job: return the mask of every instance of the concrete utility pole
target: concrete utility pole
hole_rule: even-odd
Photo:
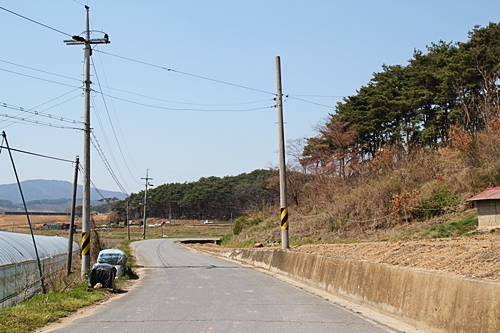
[[[126,213],[126,219],[127,229],[128,239],[130,242],[130,231],[129,214],[129,200],[127,200]]]
[[[277,93],[276,105],[278,110],[279,144],[279,167],[280,189],[280,213],[282,244],[282,249],[289,249],[288,212],[287,204],[286,179],[285,149],[284,137],[282,97],[281,74],[280,58],[278,55],[276,59]]]
[[[146,221],[147,203],[147,193],[148,185],[150,186],[154,186],[148,182],[150,181],[148,180],[152,180],[152,178],[149,178],[148,175],[148,170],[147,168],[146,178],[142,178],[140,179],[145,179],[145,192],[143,206],[144,206],[143,225],[143,230],[142,239],[145,239],[146,237]]]
[[[76,156],[74,177],[72,197],[71,211],[70,222],[69,233],[68,246],[67,269],[67,275],[71,274],[72,261],[73,251],[73,234],[75,215],[75,211],[77,191],[77,185],[79,165],[79,156]]]
[[[63,40],[68,45],[84,45],[84,139],[83,166],[84,170],[83,175],[82,225],[82,242],[81,247],[82,251],[81,270],[82,278],[90,269],[90,136],[91,132],[90,121],[90,90],[91,92],[90,68],[91,44],[108,44],[110,42],[106,33],[102,39],[91,39],[89,27],[89,7],[85,5],[86,13],[86,25],[85,38],[78,36],[72,36],[72,40]]]

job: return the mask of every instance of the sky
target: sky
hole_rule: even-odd
[[[285,141],[317,136],[316,126],[323,124],[342,98],[356,94],[383,65],[407,65],[415,50],[425,50],[432,42],[465,42],[474,26],[498,22],[500,1],[494,0],[302,0],[203,1],[133,0],[53,0],[0,0],[0,132],[5,132],[9,146],[20,151],[11,151],[19,180],[46,179],[73,181],[75,157],[83,158],[83,45],[66,45],[63,41],[74,35],[85,36],[85,5],[89,6],[91,38],[101,38],[107,33],[111,44],[94,45],[91,62],[91,126],[92,130],[91,177],[93,185],[100,189],[136,193],[144,189],[146,172],[152,185],[192,182],[210,176],[233,176],[278,165],[278,117],[274,99],[276,95],[276,57],[280,56],[282,85]],[[6,148],[0,151],[0,184],[16,183],[13,164]]]

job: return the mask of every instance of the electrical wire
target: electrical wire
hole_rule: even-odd
[[[131,154],[129,149],[127,143],[128,140],[125,139],[125,135],[123,133],[120,123],[119,118],[117,115],[116,110],[113,99],[110,99],[110,102],[115,115],[115,118],[121,135],[122,141],[125,145],[126,150],[128,154],[129,158],[128,160],[132,162],[133,165],[138,172],[140,172],[138,167],[135,164],[134,159]],[[131,175],[133,180],[137,184],[141,185],[132,174],[127,162],[127,160],[123,155],[123,154],[120,147],[120,151],[122,155],[122,156],[130,175]],[[104,80],[107,82],[107,78],[100,53],[97,53],[99,59],[101,63],[101,66],[103,69]],[[102,86],[105,87],[109,90],[110,90],[109,86]],[[99,86],[101,86],[99,81],[98,79]],[[103,99],[104,101],[104,97],[103,95]]]
[[[315,105],[320,106],[331,109],[334,109],[334,107],[332,106],[322,104],[310,101],[300,98],[289,96],[288,97],[289,99],[293,99],[297,100],[311,104]]]
[[[38,108],[56,100],[61,98],[74,92],[74,91],[82,89],[84,87],[81,87],[74,89],[69,92],[52,99],[48,101],[38,105],[32,108],[34,109]],[[68,101],[73,99],[82,95],[81,92],[80,94],[70,99],[56,105],[46,109],[41,112],[49,111],[48,110],[60,105],[67,102]]]
[[[118,165],[115,158],[109,141],[100,116],[95,105],[95,103],[93,103],[94,110],[96,111],[95,114],[97,118],[102,131],[103,136],[112,158],[116,166],[117,165]],[[95,143],[97,143],[97,147],[95,146],[96,150],[101,152],[102,154],[101,159],[102,157],[103,161],[108,168],[108,170],[112,176],[115,180],[116,183],[118,179],[115,174],[112,170],[111,165],[108,161],[104,154],[104,152],[101,147],[99,143],[95,137],[95,135],[92,131],[92,133],[95,139]]]
[[[259,92],[276,96],[276,93],[266,91],[245,86],[228,82],[199,75],[189,73],[165,67],[142,61],[133,59],[126,57],[98,50],[96,50],[97,52],[133,62],[160,69],[188,76],[197,78],[214,82],[244,89]]]
[[[42,81],[56,84],[70,87],[74,88],[78,88],[76,86],[59,82],[51,80],[41,78],[25,74],[4,69],[0,68],[0,71],[3,71],[8,73],[15,74],[21,76],[27,77],[38,80]]]
[[[32,22],[39,25],[67,36],[71,37],[73,36],[64,32],[39,22],[17,13],[9,10],[5,8],[0,6],[0,10],[1,9],[10,13],[17,16]]]
[[[172,108],[155,105],[138,102],[130,100],[109,95],[99,91],[93,91],[99,93],[107,97],[133,104],[145,107],[173,111],[182,111],[205,112],[248,112],[262,110],[272,108],[275,106],[261,107],[257,108],[241,109],[207,109],[185,108]]]
[[[153,100],[170,103],[177,104],[185,105],[204,106],[228,106],[245,105],[254,104],[273,101],[273,99],[258,100],[254,101],[234,103],[194,103],[175,101],[158,98],[153,97],[124,90],[104,86],[102,86],[111,90],[122,92],[133,95],[146,98]]]
[[[286,95],[290,96],[307,97],[324,98],[342,98],[345,96],[333,95],[317,95],[311,94],[307,95],[289,94]]]
[[[83,122],[71,119],[65,118],[64,117],[46,113],[42,111],[38,111],[33,109],[29,109],[22,107],[10,105],[4,102],[0,102],[0,106],[4,108],[20,111],[21,111],[21,115],[23,113],[28,113],[34,115],[32,116],[36,116],[48,118],[63,122],[75,124],[83,124]],[[75,97],[72,98],[57,105],[59,105],[63,104],[70,100],[74,99]]]
[[[58,104],[48,108],[43,111],[39,111],[39,112],[44,113],[44,112],[54,108],[67,102],[77,97],[79,96],[77,96],[72,98],[71,98]],[[70,94],[68,93],[67,93],[63,95],[46,102],[39,105],[34,108],[37,108],[51,102],[64,96]],[[12,122],[8,125],[5,125],[4,128],[5,128],[18,123],[24,120],[24,118],[20,118],[20,120],[18,121],[10,121]],[[15,117],[16,117],[19,119],[20,116],[26,112],[24,111],[23,111],[14,116]],[[31,118],[36,116],[34,115],[32,115],[25,118]],[[7,119],[5,120],[1,120],[0,123],[7,121]]]
[[[3,146],[3,140],[1,145],[0,148],[10,149],[11,151],[15,151],[21,153],[27,154],[39,157],[41,157],[54,160],[66,162],[73,163],[75,162],[70,160],[44,155],[40,154],[26,151],[12,148],[10,148]]]
[[[108,89],[142,97],[154,100],[176,104],[186,105],[207,106],[226,106],[243,105],[254,104],[262,102],[268,102],[273,100],[271,99],[259,100],[246,102],[234,103],[193,103],[176,101],[168,100],[163,99],[145,95],[125,90],[114,88],[108,86],[102,85],[98,85],[102,88],[103,87]],[[8,61],[0,59],[0,62],[30,70],[71,80],[81,82],[81,80],[67,76],[30,67],[22,65]],[[12,73],[20,75],[25,75],[17,72],[10,71]],[[28,77],[40,79],[39,78],[30,76]],[[83,88],[82,86],[78,89]],[[97,47],[98,45],[94,46]]]
[[[111,167],[97,139],[93,131],[91,131],[92,136],[93,140],[91,138],[91,142],[94,147],[98,153],[98,154],[105,165],[108,171],[117,185],[123,193],[127,194],[127,192],[123,187],[116,176]]]
[[[115,157],[109,141],[103,124],[96,107],[95,108],[95,103],[93,103],[95,112],[95,116],[96,115],[103,134],[106,145],[107,146],[110,153],[110,155],[115,164],[119,174],[122,180],[124,180],[124,178],[122,174],[116,159]],[[111,170],[111,165],[107,160],[104,155],[104,153],[102,149],[98,144],[99,147]]]
[[[130,169],[128,165],[127,160],[124,155],[119,141],[117,137],[113,122],[110,116],[108,107],[105,99],[103,95],[101,95],[103,101],[107,116],[111,126],[113,134],[119,149],[120,153],[128,171],[129,171],[130,176],[135,180],[135,178]],[[94,73],[97,80],[97,84],[102,91],[102,88],[100,82],[94,63],[92,61],[92,65],[94,69]],[[126,186],[126,183],[119,167],[119,164],[118,164],[115,159],[115,164],[120,175]],[[108,149],[112,152],[110,144],[108,145]],[[114,159],[114,156],[111,157]],[[104,127],[103,130],[104,132]]]
[[[82,128],[72,127],[54,124],[47,122],[31,120],[30,119],[13,116],[10,116],[6,114],[0,114],[0,117],[2,117],[14,119],[18,121],[13,123],[17,123],[20,121],[28,123],[31,125],[39,126],[43,126],[62,129],[83,130]],[[11,125],[9,125],[2,127],[4,128],[9,126]]]
[[[42,73],[51,75],[67,79],[81,82],[81,80],[80,79],[76,79],[71,77],[58,74],[30,67],[18,64],[4,60],[0,59],[0,63],[1,62],[11,65],[35,71]]]
[[[93,182],[92,180],[89,180],[91,187],[100,195],[102,199],[105,199],[104,195],[103,195]],[[83,168],[80,164],[78,169],[80,173],[81,178],[83,179]]]

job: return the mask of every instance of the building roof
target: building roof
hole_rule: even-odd
[[[500,187],[491,187],[493,188],[488,188],[484,191],[466,200],[467,201],[491,200],[500,200]]]

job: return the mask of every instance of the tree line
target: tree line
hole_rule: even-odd
[[[300,161],[302,167],[313,173],[327,173],[342,178],[346,178],[356,173],[357,166],[363,161],[372,160],[377,154],[388,147],[408,153],[416,149],[439,149],[452,145],[451,136],[473,136],[494,126],[499,114],[500,44],[500,24],[491,23],[483,28],[477,26],[471,31],[467,42],[455,43],[440,41],[427,46],[427,53],[415,50],[407,66],[397,65],[383,65],[381,72],[375,73],[367,85],[360,88],[355,95],[347,97],[337,104],[334,113],[330,115],[326,124],[319,126],[317,136],[305,139],[303,152]]]
[[[279,187],[271,180],[276,177],[275,171],[258,169],[248,173],[244,173],[236,176],[216,177],[204,177],[194,182],[164,184],[147,190],[147,216],[168,219],[197,219],[201,220],[208,219],[228,220],[232,217],[236,218],[249,210],[258,210],[264,207],[275,205],[279,198]],[[113,209],[123,221],[125,217],[128,203],[130,220],[142,218],[143,212],[144,191],[137,193],[132,193],[129,198],[116,202]]]

